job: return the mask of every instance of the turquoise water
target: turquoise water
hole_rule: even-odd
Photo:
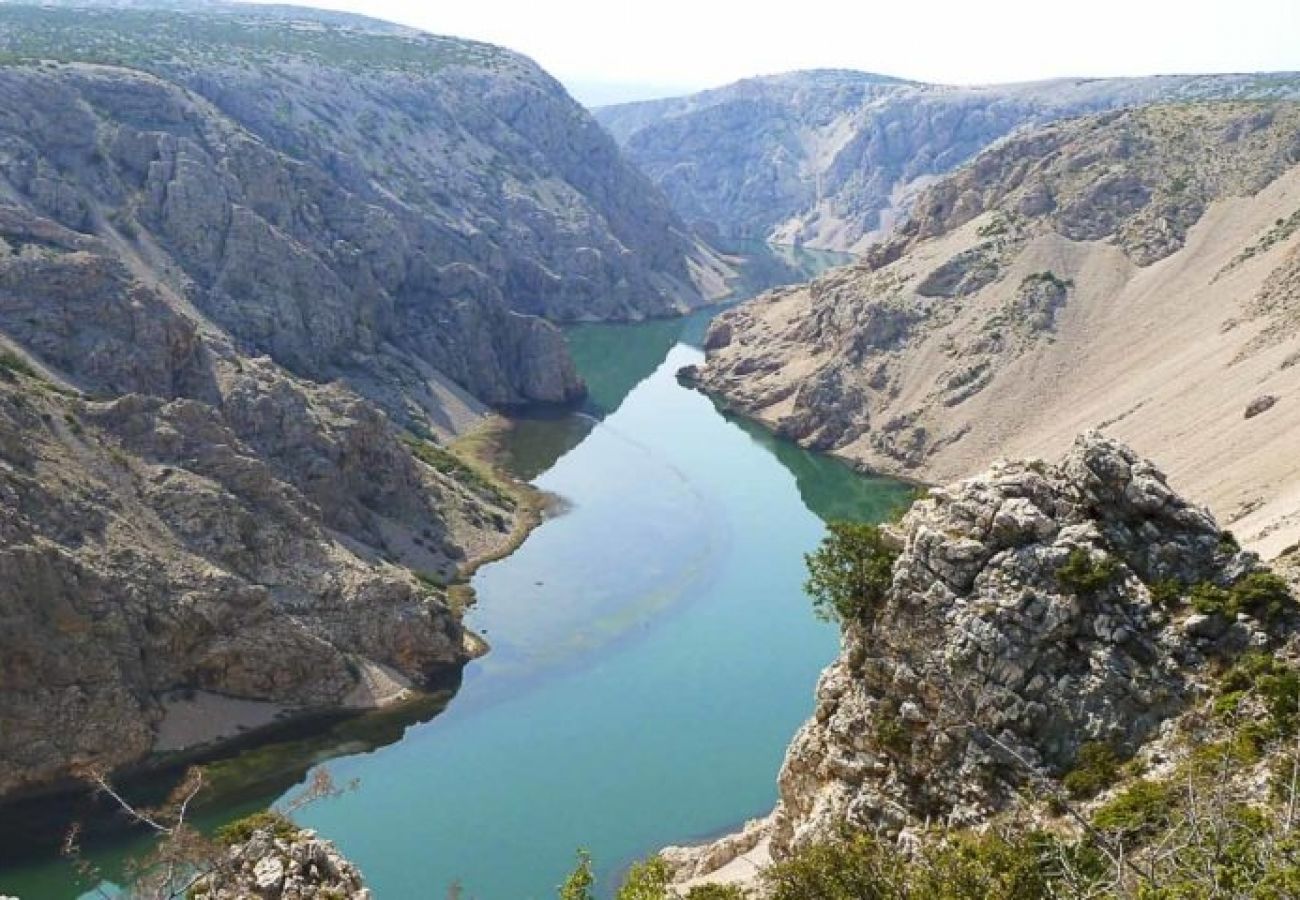
[[[833,459],[815,457],[720,417],[709,400],[676,384],[675,369],[702,359],[699,350],[677,343],[656,370],[535,483],[569,501],[569,512],[545,525],[513,557],[484,569],[474,582],[480,600],[469,621],[493,643],[493,652],[470,668],[451,710],[382,751],[331,763],[336,778],[361,780],[355,794],[305,811],[304,820],[332,837],[361,865],[380,897],[438,896],[454,881],[482,900],[552,897],[579,846],[593,852],[607,888],[619,868],[667,843],[709,836],[770,809],[775,799],[775,775],[790,736],[809,712],[815,678],[837,650],[836,631],[813,618],[801,590],[802,556],[823,534],[818,509],[839,516],[880,519],[907,494],[898,483],[861,477]],[[629,330],[591,327],[574,339],[612,343]]]
[[[838,461],[811,454],[719,413],[708,399],[677,384],[674,371],[703,358],[696,346],[707,316],[629,326],[587,325],[569,331],[575,357],[593,392],[583,414],[521,421],[506,455],[541,488],[564,498],[563,513],[544,523],[513,556],[482,569],[473,581],[479,598],[467,621],[492,644],[492,652],[466,669],[462,686],[444,713],[407,728],[402,738],[344,735],[333,743],[306,743],[290,751],[290,782],[315,759],[326,758],[336,782],[359,781],[355,791],[304,809],[297,818],[335,840],[361,867],[379,899],[443,897],[453,881],[478,900],[552,898],[580,846],[593,852],[606,891],[626,864],[664,845],[713,835],[770,809],[783,748],[811,708],[815,678],[837,650],[836,631],[813,617],[802,591],[802,556],[823,533],[823,517],[880,519],[905,498],[908,490],[897,482],[860,476]],[[20,891],[25,900],[75,895],[65,863],[50,863],[0,875],[0,891]],[[110,873],[124,851],[104,855]]]

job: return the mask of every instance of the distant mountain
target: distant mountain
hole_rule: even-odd
[[[1110,109],[1158,102],[1215,99],[1300,99],[1300,74],[1184,76],[1114,79],[1065,79],[1021,84],[965,87],[922,84],[851,71],[807,71],[752,79],[685,97],[600,108],[594,113],[638,165],[663,189],[679,214],[702,232],[726,239],[756,238],[830,249],[859,250],[893,229],[920,188],[971,159],[982,149],[1019,128]]]
[[[767,293],[716,318],[706,340],[710,357],[698,376],[705,389],[785,435],[876,469],[937,483],[967,476],[1003,456],[1054,456],[1084,430],[1101,427],[1145,453],[1160,453],[1174,481],[1204,498],[1245,544],[1270,556],[1300,540],[1300,459],[1291,451],[1300,432],[1300,122],[1300,103],[1216,102],[1152,106],[1055,123],[1007,138],[921,193],[905,226],[861,260],[801,286]]]

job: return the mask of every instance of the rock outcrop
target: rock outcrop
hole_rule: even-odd
[[[1215,99],[1300,99],[1300,75],[1163,76],[1133,79],[1066,79],[1022,84],[964,87],[922,84],[861,72],[828,70],[797,72],[751,79],[685,97],[598,108],[595,114],[666,194],[682,217],[702,230],[727,238],[757,238],[838,250],[865,249],[873,240],[888,235],[901,220],[919,191],[935,178],[961,166],[991,144],[1018,129],[1105,110],[1163,102]]]
[[[271,900],[369,900],[372,896],[356,866],[341,855],[332,843],[318,837],[314,831],[303,829],[290,834],[277,834],[270,830],[256,830],[248,840],[231,846],[215,871],[197,881],[188,895],[196,900],[246,900],[251,897]]]
[[[1000,455],[1049,455],[1062,451],[1079,431],[1105,426],[1143,452],[1161,452],[1172,474],[1213,507],[1244,541],[1269,556],[1300,539],[1300,460],[1282,451],[1300,432],[1300,409],[1283,401],[1300,389],[1291,283],[1300,200],[1300,109],[1295,103],[1153,106],[1049,125],[1010,137],[926,190],[891,240],[870,247],[860,264],[836,270],[803,287],[773,291],[718,317],[707,340],[709,358],[696,381],[731,406],[810,446],[836,453],[875,469],[937,483],[970,474]],[[1243,411],[1263,395],[1279,398],[1267,414],[1243,417]]]
[[[815,713],[793,739],[780,774],[780,803],[769,820],[711,846],[664,853],[681,881],[700,877],[757,846],[779,861],[802,846],[834,838],[845,824],[895,838],[930,826],[977,827],[1008,811],[1033,805],[1032,792],[1058,780],[1075,765],[1085,744],[1107,744],[1122,759],[1163,736],[1167,725],[1209,695],[1218,673],[1246,650],[1277,651],[1298,624],[1294,603],[1275,609],[1197,612],[1187,597],[1193,585],[1227,588],[1258,571],[1258,557],[1239,549],[1206,510],[1181,499],[1157,467],[1119,442],[1095,432],[1081,436],[1060,461],[1000,462],[982,475],[927,493],[887,534],[898,550],[891,585],[871,620],[845,623],[841,653],[818,681]]]
[[[840,657],[821,677],[813,719],[794,738],[780,776],[781,802],[772,821],[772,849],[777,857],[803,841],[831,836],[839,822],[893,834],[928,820],[962,826],[977,824],[1010,805],[1033,772],[1056,778],[1070,769],[1084,743],[1101,742],[1131,754],[1196,697],[1210,660],[1230,658],[1248,647],[1268,648],[1273,640],[1263,623],[1245,616],[1210,627],[1181,604],[1166,607],[1152,597],[1152,588],[1161,583],[1230,585],[1255,566],[1255,557],[1228,542],[1208,513],[1176,496],[1157,467],[1113,440],[1091,433],[1054,466],[1034,461],[996,464],[987,474],[931,493],[916,503],[895,530],[902,546],[889,595],[871,626],[847,628]]]

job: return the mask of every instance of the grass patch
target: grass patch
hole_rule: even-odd
[[[493,477],[467,462],[455,453],[431,441],[419,438],[411,434],[403,434],[402,441],[417,459],[461,485],[474,494],[500,507],[513,510],[518,506],[515,496]]]

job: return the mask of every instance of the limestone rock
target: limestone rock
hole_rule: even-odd
[[[1265,82],[1251,76],[1159,76],[1154,78],[1065,80],[968,88],[910,82],[864,72],[815,70],[754,78],[684,97],[624,104],[597,109],[596,116],[668,196],[678,213],[702,230],[728,240],[757,239],[838,250],[864,250],[873,240],[890,235],[927,183],[966,164],[986,148],[1015,131],[1068,118],[1146,104],[1215,99],[1294,99],[1300,96],[1300,78],[1278,76]],[[1143,187],[1129,179],[1099,179],[1091,202],[1071,215],[1076,236],[1098,232],[1122,208],[1141,202]],[[1016,200],[1024,215],[1037,216],[1052,211],[1056,198],[1046,186],[1037,185]],[[1227,135],[1233,144],[1255,135],[1262,122],[1246,120]],[[966,212],[979,207],[979,195],[958,194],[952,198],[952,209]],[[1099,150],[1093,159],[1129,159],[1134,148],[1121,146]],[[963,283],[959,275],[939,290],[973,290],[976,278]],[[1044,158],[1051,150],[1046,145],[1033,158]]]
[[[197,900],[247,900],[254,897],[269,900],[369,900],[372,896],[356,866],[341,855],[332,843],[320,838],[312,830],[302,829],[290,835],[277,835],[265,830],[257,831],[245,842],[232,846],[213,872],[202,877],[194,886],[190,895]]]
[[[1300,368],[1287,363],[1297,352],[1296,306],[1300,219],[1295,200],[1300,178],[1296,104],[1222,103],[1160,106],[1112,112],[1021,131],[984,151],[969,165],[933,183],[913,201],[910,218],[855,264],[828,272],[804,287],[767,292],[716,317],[695,382],[730,408],[814,448],[829,450],[876,471],[939,483],[979,471],[1000,455],[1057,455],[1082,429],[1107,427],[1146,454],[1180,446],[1168,459],[1172,474],[1215,509],[1245,543],[1271,556],[1300,539],[1300,464],[1281,451],[1300,429],[1300,407],[1266,401],[1300,391]],[[1267,497],[1239,517],[1244,501]]]
[[[1057,777],[1070,768],[1081,745],[1096,740],[1133,752],[1200,694],[1209,652],[1228,658],[1242,649],[1201,616],[1189,616],[1180,629],[1168,626],[1186,611],[1154,605],[1148,586],[1172,577],[1186,583],[1225,581],[1256,564],[1254,555],[1231,549],[1208,514],[1174,494],[1157,468],[1112,439],[1091,432],[1054,466],[1037,461],[999,463],[983,475],[929,493],[894,527],[902,547],[887,600],[873,624],[848,626],[840,655],[819,681],[815,713],[794,738],[780,775],[780,802],[769,824],[775,858],[806,842],[831,836],[841,822],[892,834],[933,821],[972,826],[1017,802],[1017,790],[1034,773]],[[1110,573],[1100,586],[1082,588],[1067,580],[1061,569],[1079,554]]]

